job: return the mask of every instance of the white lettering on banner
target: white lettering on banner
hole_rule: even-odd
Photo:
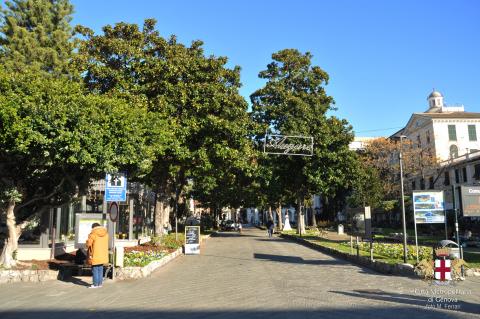
[[[468,190],[470,194],[480,194],[480,190],[478,189],[470,189]]]
[[[265,146],[264,144],[265,153],[277,154],[294,155],[302,155],[309,156],[313,155],[313,137],[295,136],[269,135],[266,135]],[[301,140],[300,142],[294,143],[293,139]],[[305,143],[305,141],[309,141],[309,144]]]

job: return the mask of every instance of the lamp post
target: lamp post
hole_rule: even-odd
[[[403,138],[406,138],[406,136],[402,135],[400,137],[400,150],[399,154],[400,170],[401,193],[401,195],[402,215],[403,237],[403,252],[404,250],[403,257],[404,263],[407,263],[407,242],[406,223],[405,209],[404,198],[404,193],[403,172],[403,163],[402,154],[403,142]]]

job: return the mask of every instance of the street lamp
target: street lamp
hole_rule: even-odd
[[[400,137],[400,150],[399,154],[400,170],[401,193],[402,215],[403,237],[403,249],[404,253],[403,255],[404,263],[407,263],[407,244],[406,223],[405,209],[404,198],[404,193],[403,172],[403,165],[402,156],[403,138],[407,138],[406,136],[402,135]]]

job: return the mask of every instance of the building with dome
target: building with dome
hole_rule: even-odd
[[[406,186],[406,190],[433,189],[441,189],[445,190],[447,208],[452,208],[452,185],[456,189],[461,185],[472,185],[480,183],[480,141],[479,137],[480,119],[480,113],[474,112],[466,112],[463,105],[445,105],[444,96],[434,89],[428,96],[428,109],[423,112],[412,114],[405,127],[394,134],[389,138],[400,140],[401,136],[412,141],[415,146],[420,148],[427,154],[436,158],[439,162],[439,168],[420,173],[416,176],[407,176],[408,182]]]

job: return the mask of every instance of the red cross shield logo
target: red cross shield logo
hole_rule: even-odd
[[[435,262],[435,270],[434,268],[435,274],[435,279],[443,281],[450,280],[451,280],[451,260],[447,259],[446,260],[440,259],[436,259]]]

